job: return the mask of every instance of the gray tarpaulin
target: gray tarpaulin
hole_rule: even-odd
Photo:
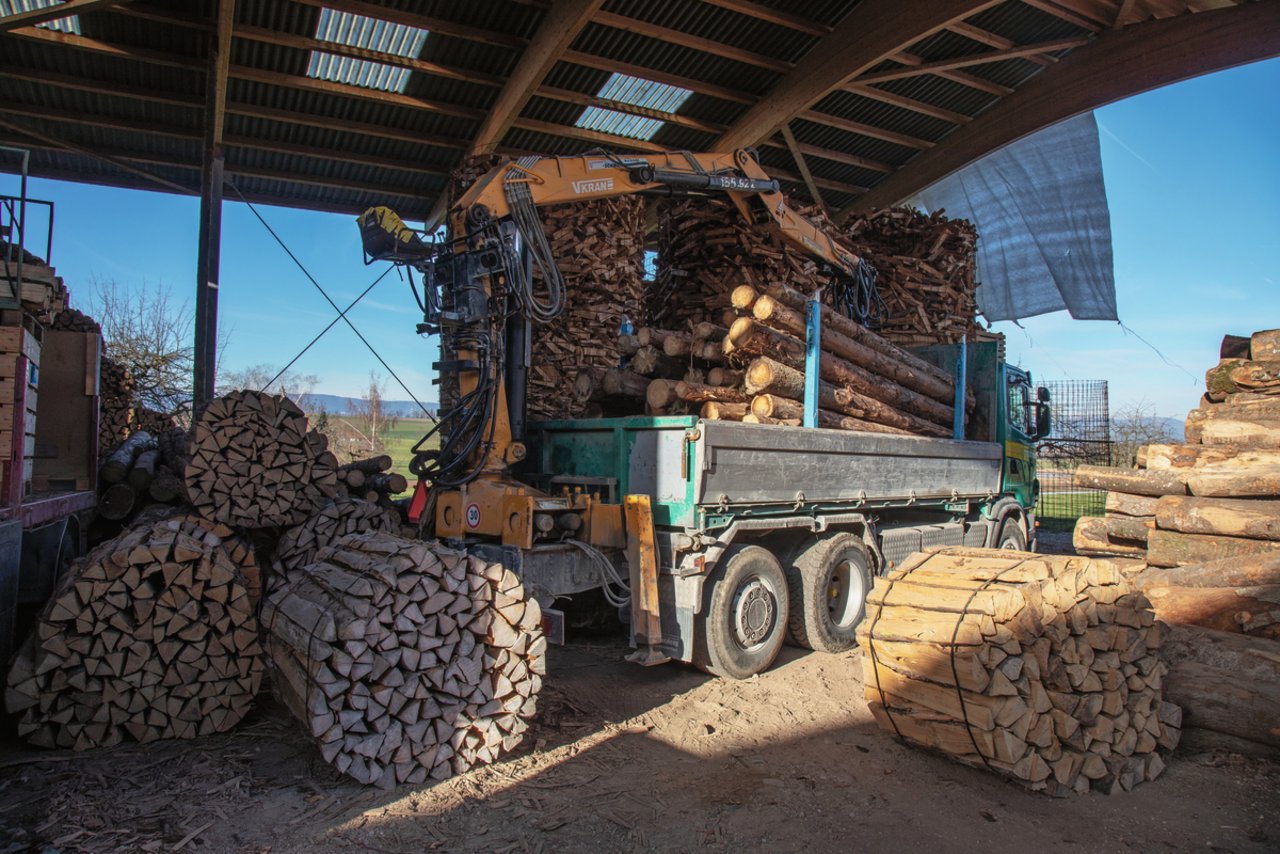
[[[944,208],[948,216],[972,220],[978,229],[978,306],[988,321],[1014,320],[1066,309],[1076,319],[1117,320],[1110,217],[1103,179],[1097,126],[1092,112],[1059,123],[1002,148],[922,191],[912,203],[931,211]]]

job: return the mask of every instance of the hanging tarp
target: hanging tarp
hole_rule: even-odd
[[[922,191],[912,202],[929,211],[944,208],[949,217],[973,220],[979,233],[977,262],[980,285],[976,295],[979,308],[988,321],[1014,320],[1066,309],[1076,319],[1117,320],[1110,217],[1102,170],[1097,124],[1091,112],[1056,124],[1004,147]]]

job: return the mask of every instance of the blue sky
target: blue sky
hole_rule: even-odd
[[[1179,417],[1196,404],[1204,370],[1216,362],[1220,337],[1280,325],[1280,101],[1280,59],[1207,76],[1133,98],[1098,110],[1105,178],[1111,207],[1120,320],[1162,353],[1172,365],[1114,323],[1072,320],[1065,312],[995,326],[1008,336],[1010,360],[1032,370],[1037,379],[1109,379],[1112,407],[1145,402],[1158,414]],[[194,198],[32,179],[30,193],[58,205],[53,260],[71,290],[73,305],[87,305],[95,278],[170,288],[183,300],[194,291],[197,202]],[[330,308],[243,204],[225,204],[220,297],[221,324],[230,334],[224,362],[233,369],[260,363],[283,366],[334,316]],[[262,213],[340,306],[350,301],[382,271],[363,265],[354,217],[260,206]],[[349,315],[421,400],[436,399],[429,365],[438,357],[435,344],[414,334],[417,312],[407,285],[393,271]],[[294,369],[321,377],[320,392],[358,395],[372,370],[386,374],[349,329],[339,324]],[[16,189],[15,176],[0,175],[2,192]],[[389,396],[407,397],[392,386]]]

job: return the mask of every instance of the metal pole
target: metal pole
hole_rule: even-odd
[[[965,414],[967,391],[967,340],[962,339],[959,344],[956,366],[956,385],[953,415],[953,438],[962,441],[965,437]]]
[[[818,426],[818,406],[821,341],[821,289],[811,296],[806,305],[805,393],[804,398],[803,425],[810,428]]]

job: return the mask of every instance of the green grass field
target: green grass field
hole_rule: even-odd
[[[409,470],[413,447],[435,424],[428,419],[414,419],[402,418],[397,420],[395,426],[383,434],[384,451],[393,458],[393,471],[405,475],[410,481],[410,492],[412,490],[414,479]],[[438,442],[433,438],[432,447],[437,446]],[[337,416],[334,420],[342,420],[343,416]]]
[[[1084,492],[1048,493],[1041,495],[1036,510],[1038,519],[1045,530],[1072,530],[1079,516],[1100,516],[1104,514],[1105,502],[1105,492]]]

